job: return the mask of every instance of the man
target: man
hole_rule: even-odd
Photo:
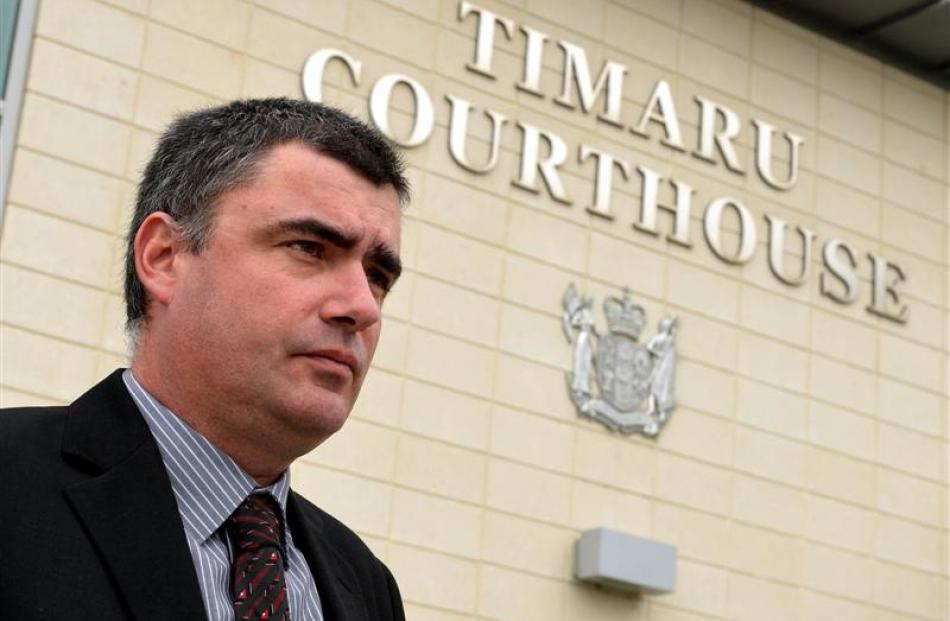
[[[351,531],[289,489],[288,466],[341,428],[356,398],[379,338],[382,302],[399,275],[400,205],[409,192],[399,157],[377,132],[336,110],[301,101],[272,99],[245,101],[182,116],[163,135],[142,179],[128,238],[125,288],[128,326],[134,342],[131,370],[115,372],[68,407],[16,409],[0,413],[0,619],[248,619],[403,620],[402,604],[392,575]]]

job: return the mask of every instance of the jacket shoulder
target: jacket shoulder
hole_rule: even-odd
[[[27,490],[32,501],[38,504],[40,497],[49,498],[61,488],[61,483],[70,477],[62,459],[62,449],[67,407],[30,407],[5,409],[0,410],[0,492],[22,494]],[[10,505],[0,506],[0,522],[6,521],[5,512]]]
[[[0,409],[0,456],[11,455],[15,452],[21,453],[32,448],[43,450],[52,448],[59,452],[68,406],[51,406],[49,407],[24,407]]]
[[[68,409],[68,406],[31,406],[27,407],[0,408],[0,429],[16,431],[21,429],[25,430],[56,421],[62,422]]]

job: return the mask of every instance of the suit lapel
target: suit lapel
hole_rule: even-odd
[[[350,564],[342,554],[323,537],[323,525],[318,516],[302,510],[295,493],[291,491],[288,497],[288,519],[295,545],[300,549],[307,561],[314,579],[320,599],[325,621],[372,621],[367,615],[366,606],[358,595],[357,579]]]
[[[161,620],[205,618],[205,611],[197,578],[178,510],[160,453],[117,371],[70,406],[62,451],[68,460],[80,460],[97,469],[96,475],[64,490],[67,499],[92,540],[133,618]]]

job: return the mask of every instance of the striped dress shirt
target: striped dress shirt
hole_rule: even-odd
[[[281,510],[283,522],[287,526],[286,506],[289,489],[289,475],[286,471],[272,486],[262,488],[227,455],[160,403],[138,383],[130,370],[125,370],[122,379],[142,414],[156,441],[169,476],[200,585],[209,621],[234,621],[230,595],[230,578],[231,550],[223,524],[243,500],[251,493],[270,493],[277,501]],[[292,532],[285,527],[285,575],[292,621],[322,621],[323,617],[318,594],[308,565],[303,555],[293,542]]]

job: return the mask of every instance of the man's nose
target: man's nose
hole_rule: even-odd
[[[381,317],[380,302],[374,294],[371,284],[362,264],[355,262],[347,262],[347,264],[338,266],[331,274],[331,282],[323,283],[327,288],[320,314],[324,322],[337,325],[351,332],[359,332],[378,322]]]

